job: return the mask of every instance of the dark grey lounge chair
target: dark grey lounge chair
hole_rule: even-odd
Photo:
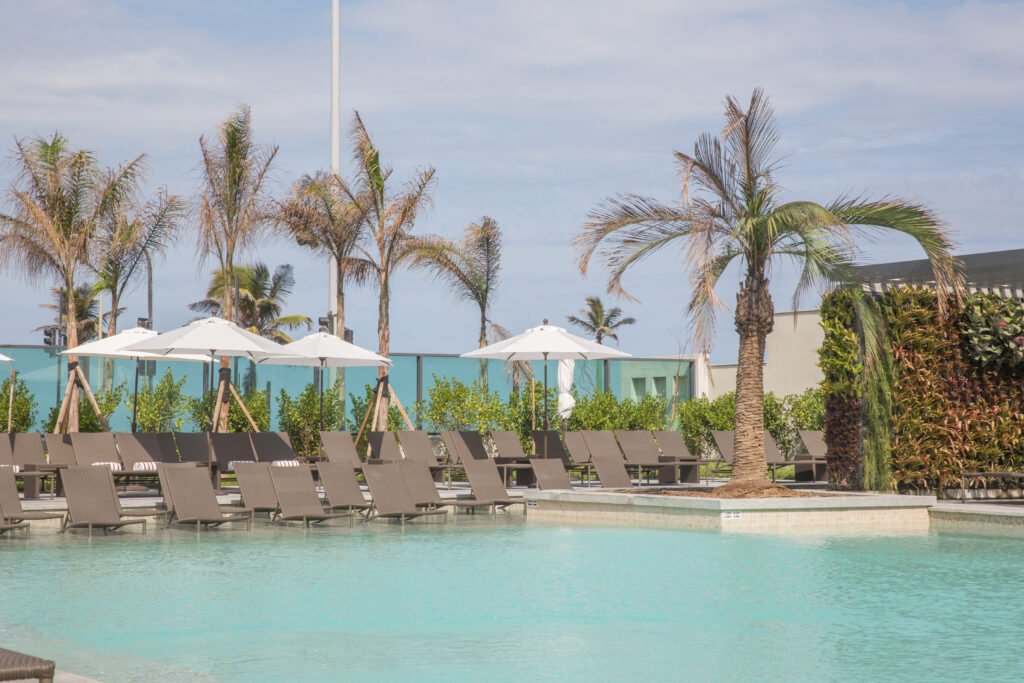
[[[331,510],[367,511],[373,504],[365,499],[354,470],[348,464],[334,461],[323,461],[318,464],[318,474],[328,503],[325,507]]]
[[[209,432],[175,432],[174,439],[181,462],[191,462],[210,466],[213,462],[212,458],[209,437]]]
[[[500,467],[516,466],[516,484],[522,486],[531,486],[536,484],[533,467],[524,467],[529,464],[529,459],[523,449],[518,433],[513,431],[491,431],[491,438],[497,450],[497,455],[494,459],[495,463]]]
[[[529,463],[533,469],[538,488],[542,490],[556,490],[563,489],[572,490],[571,482],[562,462],[558,459],[550,458],[530,458]]]
[[[582,433],[599,479],[603,488],[632,488],[632,482],[626,469],[624,460],[613,434],[609,429],[600,431],[586,431]]]
[[[13,471],[9,468],[3,467],[0,471],[0,524],[8,525],[12,528],[27,528],[28,524],[21,524],[33,520],[58,519],[65,517],[62,513],[56,513],[37,511],[25,511],[21,504]]]
[[[423,463],[431,468],[444,467],[434,450],[428,432],[419,430],[415,431],[401,431],[398,435],[405,458]]]
[[[641,481],[644,470],[658,470],[658,482],[664,484],[676,483],[678,479],[676,465],[671,459],[665,458],[653,436],[652,432],[644,430],[615,430],[614,434],[624,455],[627,465],[637,467],[637,482]]]
[[[363,470],[373,501],[374,507],[370,519],[378,518],[389,518],[398,519],[403,526],[406,520],[424,516],[446,514],[447,510],[425,510],[417,507],[405,483],[397,462],[367,462],[364,466]]]
[[[45,456],[41,435],[37,433],[15,433],[13,437],[12,447],[13,451],[14,464],[18,466],[23,470],[27,468],[40,469],[47,469],[49,464]]]
[[[35,679],[42,683],[52,683],[55,672],[55,662],[5,649],[0,647],[0,681],[8,681],[30,679]]]
[[[218,502],[208,473],[204,468],[185,465],[169,465],[161,464],[158,470],[165,495],[165,499],[169,499],[169,514],[166,524],[194,524],[197,531],[204,526],[217,526],[226,522],[243,521],[251,528],[254,513],[244,508],[236,508],[236,513],[225,513]]]
[[[794,480],[800,480],[802,475],[802,481],[813,481],[816,474],[824,475],[826,460],[807,455],[800,459],[786,460],[773,436],[766,429],[764,435],[767,465],[771,469],[773,482],[776,477],[776,470],[781,467],[794,466]]]
[[[143,534],[146,530],[146,517],[163,516],[166,511],[154,509],[122,509],[117,497],[111,472],[108,468],[92,466],[71,466],[63,469],[61,475],[68,508],[61,531],[71,528],[88,528],[91,537],[93,528],[115,529],[132,524],[143,524]]]
[[[712,430],[711,435],[719,452],[720,456],[717,460],[731,467],[734,459],[734,432],[731,430]]]
[[[264,462],[236,462],[234,468],[242,498],[243,506],[255,512],[267,512],[272,520],[280,508],[280,503],[271,478],[270,463]]]
[[[51,476],[49,472],[37,470],[33,465],[25,472],[16,462],[14,456],[14,443],[13,434],[0,435],[0,470],[5,470],[13,474],[14,478],[22,480],[27,498],[38,498],[41,486],[41,481],[46,477]]]
[[[69,435],[65,434],[46,433],[44,439],[48,456],[48,461],[51,466],[66,467],[77,465],[74,449]]]
[[[567,454],[564,464],[567,470],[578,469],[581,484],[585,473],[588,487],[590,485],[593,462],[582,432],[576,432],[566,431],[563,436],[564,449]],[[571,456],[571,462],[568,461]]]
[[[126,472],[138,472],[142,473],[149,472],[155,475],[159,462],[151,454],[152,449],[159,452],[159,446],[156,440],[156,434],[148,434],[116,433],[117,448]]]
[[[825,441],[823,432],[819,430],[799,430],[799,436],[805,453],[798,453],[794,455],[795,465],[795,475],[797,481],[827,481],[827,445]],[[804,464],[800,461],[809,462],[809,464]]]
[[[297,456],[292,447],[289,436],[286,432],[252,432],[250,436],[253,448],[259,462],[298,461]]]
[[[397,463],[407,489],[415,504],[430,509],[434,509],[445,506],[451,506],[456,509],[491,506],[491,502],[474,499],[445,499],[441,497],[427,465],[415,460],[406,459]]]
[[[274,489],[280,504],[280,513],[277,520],[294,521],[302,521],[305,527],[311,522],[319,523],[330,519],[349,518],[350,524],[354,516],[354,512],[326,512],[316,490],[310,467],[306,465],[297,466],[268,466]]]
[[[114,480],[126,483],[130,480],[137,480],[143,476],[148,476],[155,480],[156,476],[156,468],[138,471],[126,469],[118,449],[113,433],[109,432],[83,433],[84,432],[70,434],[77,464],[81,466],[102,466],[111,470]]]
[[[320,437],[326,459],[331,462],[340,462],[348,465],[355,470],[362,470],[363,463],[353,442],[351,434],[346,431],[320,431]]]
[[[457,432],[464,455],[470,456],[473,460],[490,462],[494,467],[496,472],[499,467],[505,476],[499,475],[499,479],[502,483],[502,489],[511,484],[512,473],[516,473],[517,485],[526,486],[533,484],[532,469],[525,458],[518,462],[513,459],[503,459],[499,461],[489,457],[481,434],[474,430],[462,430]],[[507,499],[507,490],[501,497]]]
[[[395,461],[399,461],[403,458],[394,433],[390,431],[371,431],[366,433],[369,446],[368,454],[368,458],[378,462]]]
[[[681,432],[673,430],[660,430],[653,433],[664,456],[673,460],[679,464],[679,482],[684,483],[700,483],[700,468],[702,464],[709,464],[714,461],[701,460],[690,453]]]
[[[248,432],[232,432],[230,433],[213,433],[209,435],[214,461],[219,473],[233,472],[233,462],[256,462],[256,455]]]

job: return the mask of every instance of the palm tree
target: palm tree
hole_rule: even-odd
[[[155,198],[143,205],[117,207],[101,220],[96,241],[96,254],[92,268],[97,277],[96,287],[97,293],[110,292],[111,310],[118,311],[121,298],[128,287],[142,275],[147,259],[163,253],[173,238],[179,221],[183,214],[183,204],[179,198],[161,191]],[[106,336],[117,334],[117,315],[109,316]]]
[[[426,236],[412,241],[412,257],[414,266],[427,269],[448,286],[457,299],[475,302],[479,309],[480,323],[478,342],[481,348],[488,344],[487,336],[490,304],[498,283],[498,277],[501,267],[501,231],[497,223],[491,218],[484,215],[479,224],[473,223],[466,226],[462,241],[455,241],[436,236]]]
[[[378,354],[387,357],[390,351],[390,288],[392,275],[411,255],[411,231],[420,212],[432,204],[430,193],[435,181],[435,170],[431,167],[416,170],[412,180],[408,181],[396,192],[387,185],[393,169],[381,166],[380,155],[357,112],[354,116],[352,135],[356,165],[355,179],[350,183],[339,179],[339,186],[344,197],[357,208],[366,232],[366,240],[358,245],[359,256],[367,261],[378,290]],[[387,429],[389,401],[385,395],[379,414],[379,429]],[[377,371],[380,379],[387,375],[387,369],[383,366]]]
[[[75,311],[77,315],[75,325],[77,338],[79,343],[84,343],[97,338],[102,322],[98,313],[98,297],[94,285],[83,284],[76,287],[73,293]],[[34,329],[33,331],[42,331],[51,330],[58,332],[66,330],[67,314],[68,307],[65,303],[65,290],[61,288],[52,288],[53,303],[40,304],[40,307],[52,311],[54,315],[54,322]]]
[[[306,175],[295,184],[291,198],[279,206],[276,219],[300,245],[310,248],[317,253],[331,257],[336,271],[337,288],[334,292],[337,314],[333,329],[339,337],[344,337],[345,322],[344,286],[346,281],[363,282],[373,274],[373,264],[357,256],[357,246],[364,229],[364,214],[357,205],[345,198],[338,175],[319,172],[313,176]]]
[[[621,326],[634,324],[638,321],[632,317],[623,318],[621,308],[614,307],[607,311],[599,297],[594,296],[585,298],[587,306],[579,311],[582,317],[571,315],[567,317],[569,322],[581,328],[594,337],[597,343],[602,343],[605,337],[614,339],[617,345],[619,340],[615,331]]]
[[[246,104],[241,106],[219,126],[215,142],[201,136],[199,142],[202,155],[202,176],[203,188],[197,202],[200,263],[209,255],[214,256],[222,272],[234,272],[235,255],[256,243],[271,218],[267,197],[267,181],[278,150],[277,146],[259,146],[253,140],[250,109]],[[222,289],[221,315],[228,320],[234,317],[233,287]],[[227,431],[227,411],[225,411],[217,428]],[[230,358],[221,357],[222,372],[230,367]]]
[[[93,243],[101,218],[122,204],[134,200],[144,159],[143,155],[104,173],[92,153],[71,148],[67,139],[58,132],[50,138],[22,139],[15,142],[14,158],[17,169],[17,178],[10,188],[11,211],[0,213],[0,265],[18,271],[31,281],[54,279],[64,291],[73,292],[79,288],[78,277],[92,257]],[[74,296],[64,297],[64,327],[69,347],[78,346],[79,314]],[[78,431],[78,385],[71,390],[68,431]],[[68,362],[77,362],[77,357],[71,356]]]
[[[716,309],[724,306],[713,291],[729,264],[740,263],[742,278],[734,316],[739,345],[735,403],[736,419],[733,483],[738,488],[768,486],[763,435],[763,363],[766,338],[774,323],[774,304],[768,287],[772,266],[783,258],[800,265],[801,274],[794,296],[794,309],[807,289],[857,282],[851,267],[857,253],[855,240],[900,232],[916,240],[931,262],[940,298],[959,291],[959,281],[950,238],[936,215],[922,205],[889,196],[878,200],[842,197],[826,205],[805,201],[782,202],[775,177],[777,128],[769,98],[755,89],[746,110],[731,96],[725,102],[726,125],[719,139],[709,133],[699,136],[692,154],[675,153],[684,187],[680,205],[667,205],[650,198],[628,195],[608,199],[589,214],[589,221],[575,239],[579,267],[584,273],[595,256],[609,269],[608,291],[625,295],[622,279],[630,267],[667,246],[681,243],[687,253],[683,261],[693,280],[693,293],[688,309],[696,324],[696,338],[705,356],[711,347]]]
[[[293,267],[288,263],[277,267],[272,276],[266,263],[259,262],[252,265],[240,265],[235,267],[233,276],[229,278],[228,287],[234,289],[236,278],[238,282],[238,299],[237,304],[238,324],[251,332],[279,343],[290,343],[293,339],[280,328],[292,329],[303,326],[308,330],[312,328],[312,321],[308,316],[296,314],[282,316],[282,310],[294,286]],[[213,316],[221,316],[223,311],[225,279],[223,270],[215,270],[211,279],[206,298],[189,305],[190,310]]]

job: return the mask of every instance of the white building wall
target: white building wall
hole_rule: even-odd
[[[819,384],[823,376],[817,364],[818,359],[817,352],[824,340],[824,333],[820,325],[820,315],[818,311],[800,311],[776,314],[773,332],[767,337],[766,346],[764,376],[765,390],[780,396],[788,394],[800,393]],[[710,399],[735,390],[737,364],[717,364],[711,366],[711,378],[706,393]]]

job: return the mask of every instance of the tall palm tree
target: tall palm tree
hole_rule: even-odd
[[[234,289],[236,278],[238,282],[238,298],[237,302],[238,324],[251,332],[279,343],[289,343],[293,340],[282,328],[292,329],[304,326],[307,330],[312,328],[312,320],[307,316],[299,314],[283,315],[282,310],[294,286],[293,267],[288,263],[277,267],[272,275],[266,263],[259,262],[252,265],[235,266],[234,273],[227,281],[228,287]],[[215,270],[211,279],[206,298],[189,305],[190,310],[213,316],[221,316],[223,311],[225,279],[223,270]]]
[[[339,179],[339,186],[345,198],[358,208],[366,233],[365,241],[358,245],[359,256],[369,262],[372,278],[376,283],[378,291],[378,354],[387,357],[390,351],[390,311],[391,279],[395,271],[405,263],[411,254],[411,232],[420,213],[432,204],[431,191],[435,181],[435,170],[431,167],[416,170],[413,178],[396,191],[388,185],[393,169],[381,165],[379,151],[374,145],[357,111],[354,116],[352,135],[356,166],[355,177],[351,183]],[[379,429],[386,429],[389,403],[385,395],[379,414]],[[378,371],[378,378],[386,376],[387,369],[382,366]]]
[[[257,145],[253,139],[250,108],[243,104],[221,124],[213,141],[201,136],[199,141],[202,158],[202,190],[197,202],[199,240],[197,244],[201,261],[211,254],[223,272],[233,272],[237,255],[257,242],[271,219],[267,183],[279,147]],[[233,287],[225,287],[222,292],[221,315],[228,320],[234,317]],[[214,427],[224,432],[227,428],[227,411],[223,411],[220,425]],[[221,357],[221,370],[230,368],[230,358]]]
[[[86,283],[76,287],[73,293],[75,311],[77,315],[75,325],[77,338],[80,344],[96,339],[103,323],[98,313],[98,297],[94,286]],[[40,304],[40,307],[52,311],[54,315],[54,322],[34,329],[33,331],[39,331],[52,330],[56,332],[66,331],[66,317],[68,308],[65,302],[65,290],[61,288],[52,288],[53,303]]]
[[[344,338],[345,322],[344,288],[346,281],[363,282],[373,275],[373,264],[357,255],[357,247],[365,228],[364,214],[356,204],[348,200],[342,190],[339,176],[319,171],[313,176],[305,175],[293,187],[291,198],[281,204],[277,212],[277,221],[298,243],[320,254],[332,257],[337,276],[335,296],[337,315],[334,325],[335,334]]]
[[[105,173],[91,152],[72,148],[66,138],[58,132],[49,138],[23,139],[16,141],[14,154],[17,176],[9,191],[11,210],[0,214],[0,265],[19,272],[32,282],[48,279],[56,280],[64,291],[73,292],[79,287],[78,278],[92,258],[93,243],[100,220],[117,206],[134,200],[143,164],[144,154]],[[79,345],[76,296],[64,297],[64,324],[69,348]],[[76,385],[71,392],[68,431],[78,431],[78,389]],[[68,362],[77,362],[77,357],[71,356]]]
[[[569,322],[581,328],[594,337],[596,343],[602,343],[605,337],[614,339],[617,345],[619,341],[616,332],[618,328],[625,325],[631,325],[637,322],[636,318],[630,317],[623,318],[621,308],[614,307],[606,311],[603,303],[598,296],[585,298],[587,306],[579,311],[582,317],[571,315],[567,317]]]
[[[465,229],[462,240],[455,241],[436,236],[425,236],[412,241],[413,266],[427,269],[448,286],[457,299],[471,301],[479,307],[480,323],[478,342],[481,348],[488,344],[489,308],[498,283],[498,277],[501,267],[501,231],[496,221],[485,215],[479,223],[471,223]]]
[[[173,238],[184,211],[183,202],[177,197],[161,191],[153,199],[143,205],[130,205],[117,207],[101,220],[96,241],[96,255],[91,267],[97,276],[96,293],[109,292],[112,311],[119,311],[119,302],[130,284],[136,282],[143,273],[147,257],[151,258],[164,253]],[[107,336],[117,334],[117,315],[108,318]]]
[[[931,262],[940,298],[959,291],[959,280],[950,237],[935,214],[920,204],[889,196],[878,200],[841,197],[825,205],[807,201],[782,202],[775,174],[779,158],[774,153],[778,137],[773,108],[761,89],[755,90],[746,109],[731,96],[725,102],[726,123],[720,138],[705,133],[698,138],[692,154],[675,152],[684,187],[680,205],[668,205],[651,198],[629,195],[610,198],[593,210],[576,241],[579,269],[584,272],[595,257],[609,269],[608,291],[625,295],[622,279],[630,267],[667,246],[680,244],[687,253],[684,262],[694,285],[688,311],[695,321],[697,341],[706,356],[711,346],[717,308],[723,307],[714,290],[730,263],[739,263],[742,279],[734,316],[739,345],[735,403],[736,419],[733,483],[736,487],[768,485],[763,436],[763,363],[766,338],[773,328],[774,306],[769,287],[770,270],[781,258],[799,265],[802,271],[794,295],[794,309],[805,291],[831,284],[855,284],[852,265],[857,253],[854,240],[900,233],[915,239]]]

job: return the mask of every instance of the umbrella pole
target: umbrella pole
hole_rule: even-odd
[[[139,366],[140,360],[136,358],[134,381],[133,404],[131,431],[134,434],[137,430],[137,402],[138,386]]]
[[[324,431],[323,397],[323,374],[325,370],[325,363],[324,359],[321,359],[321,366],[319,372],[317,373],[319,393],[319,418],[320,432]],[[322,460],[322,445],[319,438],[318,441],[318,460]]]
[[[544,400],[543,404],[544,412],[544,427],[545,431],[549,430],[548,405],[548,352],[543,352],[544,374]]]
[[[13,405],[16,376],[16,370],[12,367],[10,372],[11,376],[9,397],[8,416],[8,424],[7,429],[8,433],[12,433],[13,419]]]

